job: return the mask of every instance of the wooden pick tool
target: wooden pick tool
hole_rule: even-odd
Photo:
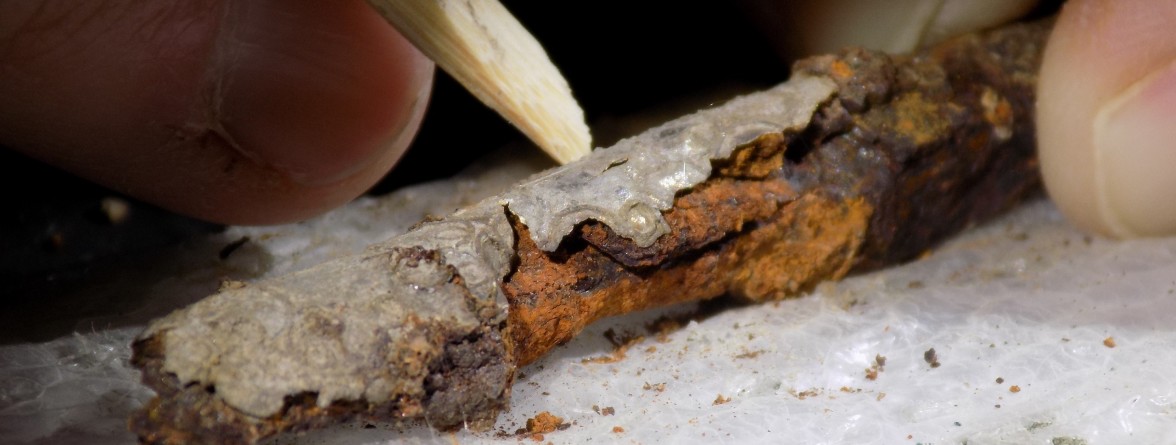
[[[572,95],[567,83],[535,38],[496,0],[369,0],[375,9],[424,53],[455,78],[482,102],[495,110],[559,163],[564,164],[588,154],[591,149],[591,137],[581,109]]]

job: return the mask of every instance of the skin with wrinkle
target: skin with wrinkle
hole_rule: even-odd
[[[431,83],[432,65],[362,0],[326,3],[306,1],[157,1],[108,0],[97,2],[14,3],[0,19],[0,34],[7,36],[0,63],[0,141],[35,158],[172,210],[219,222],[250,224],[283,222],[317,214],[353,198],[383,176],[400,155],[419,124]]]

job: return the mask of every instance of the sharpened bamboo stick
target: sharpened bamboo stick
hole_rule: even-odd
[[[535,38],[496,0],[369,0],[370,4],[424,53],[455,78],[482,102],[501,115],[559,163],[565,164],[588,154],[591,150],[591,137],[580,106],[572,95],[567,83]]]

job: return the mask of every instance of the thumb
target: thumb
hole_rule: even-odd
[[[1064,214],[1083,228],[1119,237],[1176,235],[1176,129],[1176,55],[1176,2],[1158,2],[1146,0],[1073,0],[1064,7],[1046,50],[1039,82],[1038,124],[1041,165],[1047,190]]]
[[[385,174],[407,146],[421,119],[432,79],[432,65],[362,0],[317,1],[261,0],[101,0],[81,2],[30,0],[7,3],[0,14],[0,144],[127,194],[177,212],[218,222],[241,224],[275,223],[302,219],[338,206],[363,192]]]

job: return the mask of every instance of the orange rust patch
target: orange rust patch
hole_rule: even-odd
[[[535,417],[527,419],[526,424],[526,432],[534,434],[540,434],[549,433],[557,430],[563,423],[563,418],[554,415],[547,411],[544,411],[537,414]]]
[[[780,148],[786,143],[784,135],[777,133],[766,133],[758,137],[750,143],[735,149],[728,160],[717,163],[715,172],[721,177],[733,177],[762,179],[781,168],[784,163],[784,149]]]
[[[921,145],[929,143],[942,137],[950,127],[950,123],[941,104],[926,98],[919,92],[911,92],[895,98],[892,104],[892,109],[882,118],[888,120],[894,120],[890,123],[900,132],[911,137],[916,145]]]
[[[603,317],[677,303],[711,298],[727,293],[755,300],[782,298],[810,288],[822,280],[840,278],[850,269],[863,239],[872,208],[860,199],[837,201],[810,194],[782,206],[775,214],[736,236],[648,268],[628,268],[590,244],[568,242],[557,252],[550,254],[539,250],[532,241],[525,225],[517,222],[519,265],[503,286],[511,307],[508,319],[509,333],[519,365],[527,364],[541,356],[553,347],[569,340],[589,324]]]
[[[786,182],[780,180],[750,181],[725,178],[710,179],[676,200],[674,207],[663,214],[671,233],[657,239],[651,246],[639,247],[631,240],[618,235],[602,223],[588,223],[581,228],[581,236],[593,246],[627,267],[641,267],[658,265],[672,258],[721,240],[732,233],[742,231],[746,223],[771,217],[787,202],[796,198],[797,194]]]
[[[843,80],[848,79],[854,76],[854,71],[849,64],[842,60],[836,60],[831,64],[829,72],[838,80]]]

